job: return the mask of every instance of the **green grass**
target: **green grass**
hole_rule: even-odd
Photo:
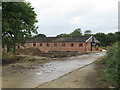
[[[105,58],[103,62],[102,60],[103,67],[104,66],[102,70],[102,75],[103,73],[101,80],[107,83],[108,83],[109,86],[119,87],[120,86],[119,81],[120,83],[120,78],[119,77],[120,73],[119,68],[120,70],[120,63],[119,59],[120,47],[119,49],[120,42],[116,42],[118,43],[113,44],[112,48],[108,50],[106,60]]]

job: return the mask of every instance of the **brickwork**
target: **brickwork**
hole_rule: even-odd
[[[91,51],[91,43],[81,42],[69,42],[61,43],[63,42],[59,43],[48,43],[44,42],[46,43],[26,43],[24,46],[26,47],[20,46],[20,48],[37,48],[41,50],[42,51]]]

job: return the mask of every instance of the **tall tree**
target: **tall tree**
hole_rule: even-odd
[[[90,30],[86,30],[85,32],[84,30],[84,35],[88,35],[92,34],[92,31]]]
[[[117,38],[115,34],[113,33],[108,33],[106,36],[107,40],[106,38],[106,43],[107,41],[108,45],[112,45],[113,43],[117,41]]]
[[[19,43],[21,43],[25,42],[25,39],[30,37],[32,34],[33,33],[37,33],[37,27],[35,25],[36,21],[37,23],[36,17],[36,13],[34,12],[34,8],[31,8],[33,7],[29,4],[31,3],[21,2],[3,2],[2,5],[2,28],[3,32],[2,30],[3,45],[8,47],[11,48],[9,47],[13,48],[13,53],[15,54],[16,45]]]
[[[81,30],[79,27],[78,29],[75,29],[71,34],[70,32],[70,36],[81,36],[82,35]]]
[[[79,28],[77,29],[75,29],[72,33],[68,34],[65,33],[57,35],[57,37],[64,37],[77,36],[82,36],[81,29]]]
[[[107,46],[108,42],[107,44],[107,38],[105,33],[97,33],[93,36],[97,37],[95,38],[100,41],[100,45],[103,46]]]
[[[120,41],[120,31],[116,32],[115,33],[116,41]]]
[[[33,38],[42,37],[46,37],[46,35],[44,34],[38,34],[34,36],[33,37]]]

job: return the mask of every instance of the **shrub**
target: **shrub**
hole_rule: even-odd
[[[120,74],[120,70],[119,72],[120,67],[120,63],[119,59],[120,47],[119,49],[120,42],[116,42],[118,43],[113,44],[111,49],[109,51],[108,49],[107,56],[107,57],[104,62],[103,75],[104,73],[103,78],[103,80],[107,81],[108,82],[110,83],[108,84],[115,86],[115,87],[119,87],[120,85],[118,82],[120,82],[119,76]]]
[[[9,64],[14,63],[20,60],[22,58],[19,56],[14,55],[12,52],[6,53],[8,52],[3,52],[2,55],[2,64],[4,65],[5,64]]]

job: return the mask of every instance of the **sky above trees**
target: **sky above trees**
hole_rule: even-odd
[[[81,28],[82,32],[83,32],[86,30],[91,30],[93,34],[94,33],[103,32],[103,33],[116,32],[118,29],[118,1],[120,0],[26,0],[26,1],[30,2],[35,9],[34,9],[37,14],[38,23],[36,24],[39,26],[38,31],[40,33],[42,33],[46,35],[47,36],[55,36],[62,33],[69,33],[76,29],[77,28]]]

